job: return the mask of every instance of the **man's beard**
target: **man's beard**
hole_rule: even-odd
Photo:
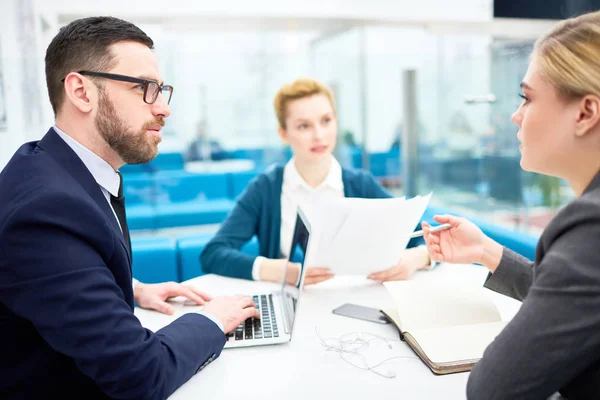
[[[160,125],[164,126],[164,119],[159,119],[148,122],[137,132],[128,129],[127,125],[118,115],[112,103],[104,91],[105,90],[101,90],[99,96],[99,109],[95,121],[95,126],[102,137],[111,148],[114,149],[124,162],[128,164],[140,164],[149,162],[157,156],[158,152],[158,145],[162,139],[153,136],[149,136],[147,131],[150,126]]]

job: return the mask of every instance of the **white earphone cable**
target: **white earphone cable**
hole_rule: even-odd
[[[391,340],[369,333],[361,332],[357,332],[345,334],[337,338],[322,338],[317,327],[315,327],[315,332],[321,344],[328,351],[332,351],[337,352],[341,359],[347,363],[357,368],[368,371],[383,377],[390,378],[396,377],[396,373],[390,369],[384,373],[375,369],[387,362],[396,359],[407,359],[420,360],[415,356],[396,356],[385,359],[374,365],[369,366],[365,357],[360,351],[364,348],[368,348],[371,341],[381,340],[385,342],[389,349],[393,349],[390,342],[402,342],[399,340]],[[345,355],[356,355],[360,357],[365,366],[358,365],[345,358]],[[357,336],[352,339],[347,339],[352,336]],[[368,337],[363,337],[364,334]]]

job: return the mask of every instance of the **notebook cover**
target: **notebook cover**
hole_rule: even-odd
[[[389,321],[398,329],[401,339],[407,343],[415,353],[430,369],[435,375],[440,375],[470,371],[475,364],[480,359],[463,360],[459,360],[451,362],[440,363],[436,363],[429,359],[417,342],[408,332],[403,332],[400,328],[397,321],[384,310],[380,310]]]

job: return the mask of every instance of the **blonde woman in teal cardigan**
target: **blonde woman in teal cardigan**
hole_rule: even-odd
[[[215,236],[207,245],[200,256],[203,271],[232,277],[277,282],[282,281],[296,218],[296,209],[300,205],[310,220],[312,199],[316,193],[337,197],[386,198],[393,197],[374,178],[368,171],[343,169],[332,154],[338,132],[334,99],[330,89],[314,79],[300,79],[283,86],[275,96],[274,106],[279,125],[279,134],[285,144],[291,147],[294,157],[284,166],[273,166],[252,180],[238,200],[236,205]],[[370,279],[381,281],[408,279],[415,270],[431,267],[431,262],[425,246],[415,246],[416,241],[412,241],[398,264],[386,270],[369,275]],[[333,274],[327,266],[313,266],[307,268],[305,284],[313,284],[332,278]],[[240,252],[240,248],[255,235],[258,239],[260,256],[255,257]],[[299,272],[292,265],[286,278],[290,282],[295,282]]]

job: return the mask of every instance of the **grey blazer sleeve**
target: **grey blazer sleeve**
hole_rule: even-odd
[[[517,253],[505,247],[503,253],[500,263],[493,274],[489,274],[484,286],[499,293],[513,298],[517,300],[523,300],[527,294],[532,284],[533,278],[533,262]]]
[[[542,236],[534,268],[525,268],[525,264],[506,253],[505,262],[488,281],[489,286],[496,285],[517,296],[526,296],[520,309],[504,329],[486,349],[482,358],[471,371],[467,386],[468,399],[544,399],[570,385],[579,376],[597,363],[600,352],[600,260],[598,250],[600,239],[600,205],[587,201],[576,200],[564,209],[547,228]]]

